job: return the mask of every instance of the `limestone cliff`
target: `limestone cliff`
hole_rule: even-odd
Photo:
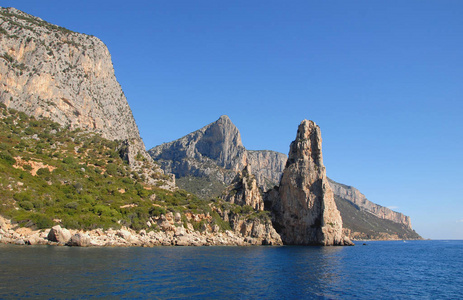
[[[329,180],[330,185],[334,193],[344,199],[348,200],[359,207],[360,209],[370,213],[378,217],[379,218],[389,220],[404,225],[410,229],[412,229],[410,217],[394,211],[390,209],[376,204],[368,200],[360,191],[353,187],[338,183],[330,179]]]
[[[341,216],[335,204],[334,197],[327,178],[322,156],[322,142],[320,128],[312,121],[304,120],[299,126],[296,138],[291,144],[288,160],[278,188],[274,191],[270,191],[269,196],[270,205],[274,214],[274,224],[282,239],[285,244],[306,245],[347,245],[351,244],[350,240],[343,235]]]
[[[272,188],[279,183],[282,174],[286,164],[287,158],[285,154],[274,151],[264,150],[247,150],[248,158],[248,162],[255,176],[259,186],[265,191]]]
[[[230,187],[225,190],[222,196],[222,199],[233,204],[241,205],[242,206],[247,205],[251,206],[254,210],[264,210],[264,204],[261,190],[258,186],[255,176],[251,172],[251,168],[248,164],[243,170],[239,172],[232,183]]]
[[[285,164],[286,155],[272,151],[249,151],[242,145],[240,132],[227,116],[221,116],[218,120],[177,140],[157,146],[149,150],[150,155],[157,161],[166,172],[173,173],[178,178],[190,176],[208,178],[207,185],[212,181],[217,181],[229,185],[238,174],[248,163],[254,171],[258,185],[266,190],[278,181]],[[211,193],[207,196],[216,196]]]
[[[140,168],[148,162],[150,169],[155,167],[146,151],[131,111],[120,85],[116,79],[109,51],[102,41],[95,37],[70,31],[64,28],[48,23],[37,17],[32,16],[13,8],[0,8],[0,102],[11,108],[17,109],[37,118],[49,118],[62,125],[67,125],[71,128],[80,128],[100,133],[107,139],[124,141],[123,154],[132,167]]]
[[[51,24],[13,8],[0,8],[1,33],[0,46],[0,84],[2,88],[0,93],[1,101],[9,107],[17,109],[36,117],[47,117],[61,124],[90,129],[102,133],[103,137],[115,140],[139,140],[139,133],[129,106],[121,88],[115,77],[111,57],[107,48],[98,38],[73,32]]]
[[[239,132],[227,116],[221,116],[217,121],[206,126],[175,141],[163,144],[149,150],[150,155],[161,164],[162,168],[166,171],[174,174],[178,177],[183,177],[189,175],[193,175],[201,177],[206,176],[210,176],[224,182],[230,183],[233,179],[238,171],[242,169],[246,163],[246,152],[241,142],[241,138]]]

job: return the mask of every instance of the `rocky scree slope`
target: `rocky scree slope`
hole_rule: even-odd
[[[48,118],[62,125],[100,133],[104,138],[121,141],[121,147],[124,151],[123,155],[133,168],[141,169],[145,165],[150,165],[144,171],[147,178],[163,171],[156,169],[154,173],[148,170],[156,168],[146,151],[130,108],[121,87],[116,79],[109,51],[102,41],[95,37],[70,31],[64,28],[48,23],[37,17],[32,16],[13,8],[0,8],[0,102],[11,108],[16,109],[36,118]],[[171,181],[170,188],[174,187]]]

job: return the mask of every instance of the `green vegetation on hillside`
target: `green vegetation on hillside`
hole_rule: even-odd
[[[118,228],[123,225],[137,230],[148,229],[148,220],[170,212],[180,212],[184,226],[187,213],[211,215],[211,225],[216,224],[223,230],[230,229],[230,224],[222,220],[217,211],[229,211],[251,219],[255,218],[268,219],[268,214],[255,212],[251,209],[230,204],[217,199],[205,200],[183,190],[170,191],[154,186],[146,185],[140,173],[132,171],[127,163],[121,159],[119,151],[123,147],[121,142],[104,139],[98,134],[75,129],[63,128],[58,124],[46,119],[38,120],[14,109],[6,109],[5,104],[0,104],[0,214],[10,218],[21,226],[43,228],[48,228],[56,224],[72,229]],[[194,228],[198,228],[203,224],[192,222]]]
[[[35,31],[34,26],[44,27],[51,31],[57,31],[65,33],[71,33],[73,32],[63,27],[58,26],[47,22],[35,17],[26,14],[22,15],[23,14],[17,14],[7,10],[8,9],[2,8],[4,9],[0,9],[0,17],[8,19],[9,23],[28,30]],[[29,25],[24,25],[20,23],[12,21],[13,18],[24,21]],[[1,33],[6,33],[5,31]]]
[[[218,180],[214,179],[210,177],[203,177],[187,176],[176,179],[176,182],[179,187],[192,193],[202,198],[209,198],[216,197],[222,194],[226,187],[224,183]]]

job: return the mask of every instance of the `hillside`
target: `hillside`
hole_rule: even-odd
[[[227,203],[219,199],[203,200],[183,190],[170,191],[162,188],[164,181],[170,181],[170,176],[159,173],[152,174],[158,185],[147,184],[143,172],[135,170],[120,155],[126,145],[122,142],[105,139],[99,134],[78,129],[71,130],[47,119],[37,119],[0,104],[0,212],[0,242],[5,234],[4,241],[16,242],[23,239],[30,239],[28,235],[22,236],[21,228],[46,229],[58,225],[68,229],[89,230],[99,230],[95,235],[101,239],[115,230],[124,227],[134,231],[130,238],[108,242],[95,241],[95,245],[171,245],[238,244],[242,245],[278,243],[278,236],[271,226],[269,214],[265,212],[258,212],[249,207]],[[1,216],[11,219],[12,225],[4,225]],[[136,157],[140,164],[148,164],[142,155]],[[149,237],[144,233],[137,237],[135,232],[149,232]],[[110,230],[106,234],[102,230]]]
[[[35,224],[39,228],[49,227],[55,223],[59,223],[68,228],[77,228],[88,229],[100,227],[104,228],[125,226],[137,229],[143,228],[150,217],[175,206],[169,200],[180,203],[191,200],[181,191],[172,193],[155,186],[149,186],[144,183],[144,174],[132,170],[126,161],[122,160],[119,152],[123,151],[123,143],[106,139],[95,133],[90,133],[77,129],[72,130],[46,119],[37,120],[13,109],[8,109],[2,104],[0,108],[0,187],[2,191],[0,213],[12,218],[26,226]],[[169,176],[159,173],[155,175],[160,187],[163,180],[170,180]],[[200,207],[208,206],[196,198],[190,199]],[[152,203],[159,203],[160,210],[153,210]],[[161,205],[161,200],[166,198],[167,202]],[[174,198],[169,198],[167,194],[172,194]],[[160,200],[153,202],[152,197]],[[145,158],[138,156],[141,162]]]

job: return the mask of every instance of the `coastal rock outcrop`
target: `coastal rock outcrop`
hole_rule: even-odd
[[[230,216],[234,220],[231,230],[222,230],[216,225],[212,226],[205,221],[211,220],[211,216],[190,214],[190,222],[204,222],[202,227],[197,230],[193,228],[192,224],[187,222],[187,228],[177,223],[175,218],[170,214],[159,216],[155,222],[164,226],[163,231],[145,230],[135,231],[129,228],[123,227],[118,230],[111,229],[106,230],[100,229],[84,231],[62,228],[59,224],[48,231],[25,229],[0,216],[0,221],[3,221],[3,225],[0,229],[0,243],[6,244],[29,245],[44,245],[90,247],[127,247],[180,246],[210,246],[214,245],[231,246],[278,245],[282,245],[281,238],[271,225],[270,221],[257,219],[251,220],[242,218],[237,215]]]
[[[257,218],[251,220],[243,218],[238,215],[232,215],[230,218],[230,222],[235,234],[239,234],[245,237],[246,242],[252,245],[283,245],[281,237],[276,231],[273,226],[270,220],[261,220]]]
[[[289,157],[278,188],[269,192],[267,198],[274,214],[274,226],[280,234],[285,244],[300,245],[351,245],[350,240],[343,235],[341,216],[336,206],[332,192],[327,178],[322,156],[322,142],[320,128],[312,121],[304,120],[299,126],[295,141],[291,142]]]
[[[66,245],[70,246],[87,247],[91,245],[91,239],[89,235],[87,234],[81,233],[77,233],[73,235],[72,235],[71,239],[68,241]]]
[[[60,225],[55,225],[57,226],[52,227],[49,232],[47,238],[49,241],[66,244],[71,238],[71,234],[68,229],[63,228],[62,229]]]

